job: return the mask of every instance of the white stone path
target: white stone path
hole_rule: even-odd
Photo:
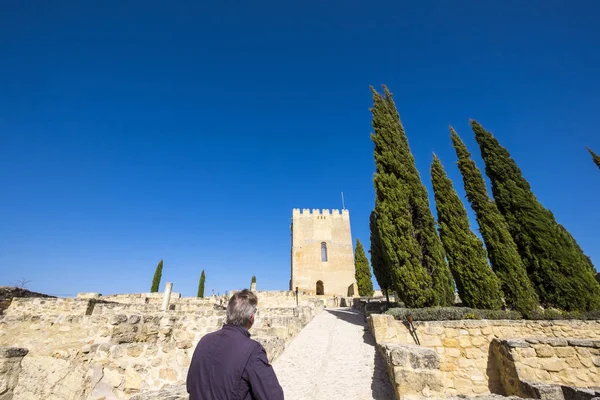
[[[363,316],[354,310],[347,308],[325,310],[315,317],[293,340],[279,357],[274,361],[273,366],[285,393],[285,398],[289,400],[393,400],[394,396],[384,363],[374,346],[374,340],[364,322]]]

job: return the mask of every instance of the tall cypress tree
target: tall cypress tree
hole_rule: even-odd
[[[381,247],[381,242],[377,225],[377,219],[375,211],[373,210],[370,215],[370,255],[372,268],[378,284],[389,303],[389,290],[392,290],[394,286],[391,277],[391,272],[386,263],[384,257],[383,250]]]
[[[204,298],[205,280],[205,272],[206,271],[202,270],[201,275],[199,281],[198,291],[197,296],[199,298]]]
[[[467,148],[454,129],[450,128],[451,136],[458,159],[458,166],[461,172],[467,197],[475,213],[482,237],[485,243],[491,266],[500,281],[506,304],[510,307],[526,315],[537,308],[539,304],[537,295],[529,278],[524,264],[519,254],[518,249],[509,231],[508,225],[494,202],[489,197],[483,176],[473,160]]]
[[[152,293],[158,292],[161,279],[162,278],[163,260],[161,259],[156,267],[150,291]]]
[[[595,153],[589,148],[587,148],[588,152],[590,153],[595,164],[600,168],[600,156],[599,156]]]
[[[365,253],[364,248],[360,241],[357,238],[356,242],[354,262],[355,262],[355,278],[357,283],[359,295],[362,296],[369,297],[373,295],[374,291],[373,292],[372,277],[371,272],[368,260]]]
[[[407,169],[408,173],[411,197],[410,204],[413,226],[416,238],[421,248],[422,254],[422,262],[432,279],[433,283],[433,288],[436,294],[435,305],[452,306],[455,298],[454,291],[454,284],[451,273],[445,258],[444,250],[436,229],[435,220],[431,211],[427,190],[422,182],[409,146],[407,137],[405,133],[395,104],[388,88],[384,86],[385,101],[388,109],[399,131],[404,156],[403,167]]]
[[[372,88],[374,105],[372,109],[374,133],[372,139],[375,145],[375,154],[376,171],[374,179],[376,194],[376,204],[377,224],[385,261],[391,272],[391,276],[397,293],[407,306],[414,307],[437,305],[451,305],[454,299],[454,288],[451,274],[444,258],[443,248],[435,228],[435,222],[431,213],[426,190],[421,181],[412,156],[404,130],[390,92],[385,88],[383,97]]]
[[[588,310],[600,307],[600,287],[594,278],[586,257],[570,234],[556,222],[553,214],[542,206],[533,193],[529,184],[524,178],[521,171],[506,149],[502,147],[494,137],[475,121],[470,121],[486,166],[486,172],[492,184],[492,191],[499,210],[504,216],[531,279],[543,305],[569,310]]]
[[[481,309],[500,309],[502,305],[502,296],[499,280],[488,265],[486,253],[482,241],[471,231],[467,212],[462,202],[456,192],[439,159],[435,155],[431,167],[431,175],[438,218],[438,223],[441,240],[445,249],[451,271],[461,299],[466,306]]]

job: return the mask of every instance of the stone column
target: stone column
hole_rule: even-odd
[[[17,385],[20,372],[21,372],[21,361],[29,351],[25,348],[5,347],[0,347],[0,400],[11,400],[13,397],[13,392]]]
[[[252,292],[256,292],[256,282],[252,282],[250,286],[250,291]]]
[[[169,307],[170,298],[172,289],[173,283],[169,282],[167,282],[165,286],[165,290],[163,298],[162,307],[162,311],[167,311]]]

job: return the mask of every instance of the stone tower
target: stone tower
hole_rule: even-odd
[[[339,210],[323,210],[313,209],[312,213],[307,208],[301,211],[293,208],[292,225],[291,273],[290,290],[298,290],[316,294],[346,296],[355,294],[355,271],[349,213],[348,210],[342,210],[341,215]]]

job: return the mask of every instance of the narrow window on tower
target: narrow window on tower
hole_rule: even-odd
[[[327,252],[327,246],[325,242],[322,242],[321,245],[321,256],[322,262],[326,262],[328,261]]]

